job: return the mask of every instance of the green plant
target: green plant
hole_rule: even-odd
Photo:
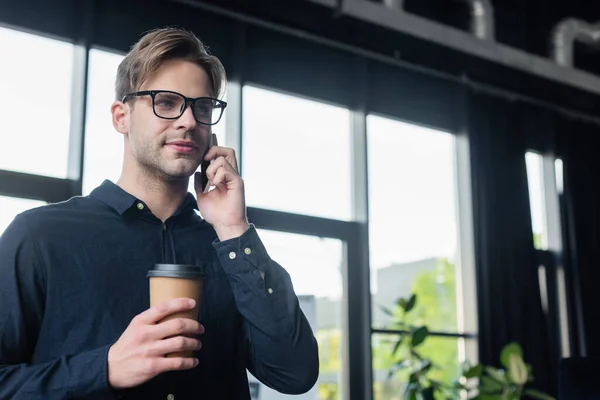
[[[428,358],[423,356],[420,348],[428,337],[429,331],[426,325],[413,325],[407,322],[409,313],[413,310],[417,302],[417,296],[413,294],[408,298],[398,298],[395,310],[391,310],[385,307],[380,307],[382,311],[392,318],[391,328],[399,333],[399,339],[395,342],[392,352],[393,357],[397,357],[389,371],[388,379],[398,374],[405,383],[402,395],[404,400],[433,400],[437,399],[456,400],[465,398],[475,400],[519,400],[525,397],[538,400],[554,400],[554,398],[542,392],[524,386],[533,379],[531,366],[524,362],[521,346],[517,343],[509,343],[503,349],[500,355],[500,361],[503,368],[495,368],[491,366],[481,365],[470,366],[468,362],[463,364],[461,378],[451,383],[442,382],[431,378],[431,371],[439,367]]]
[[[407,400],[433,400],[442,395],[451,395],[456,392],[456,388],[431,378],[431,371],[439,367],[428,358],[423,356],[420,351],[420,347],[428,337],[429,331],[426,325],[413,325],[407,322],[407,315],[415,308],[417,297],[414,293],[409,299],[401,298],[397,300],[395,312],[385,307],[379,308],[393,319],[392,325],[395,331],[399,331],[399,337],[393,348],[393,356],[398,358],[392,366],[388,374],[388,379],[399,373],[406,382],[403,389],[403,398]]]
[[[475,390],[469,390],[473,394],[468,397],[469,399],[486,400],[519,400],[523,398],[528,398],[540,400],[554,400],[554,398],[542,392],[525,387],[526,384],[533,381],[532,369],[530,365],[526,364],[523,359],[523,354],[520,344],[512,342],[508,344],[502,349],[500,357],[501,365],[505,368],[495,368],[490,366],[478,365],[471,367],[464,368],[464,372],[462,382],[467,382],[475,380],[478,384]],[[466,384],[462,388],[467,389],[470,385]]]

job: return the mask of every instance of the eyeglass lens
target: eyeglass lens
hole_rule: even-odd
[[[183,113],[185,105],[185,98],[182,96],[174,93],[158,92],[154,98],[154,111],[159,117],[168,118],[177,118]],[[223,111],[221,106],[215,101],[211,99],[198,99],[194,102],[193,113],[195,118],[198,122],[209,125],[216,124],[219,120]]]

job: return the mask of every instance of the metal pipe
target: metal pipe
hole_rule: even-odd
[[[471,21],[471,32],[478,38],[484,40],[488,40],[495,41],[495,30],[494,9],[490,0],[464,0],[470,5]]]
[[[462,0],[468,3],[470,15],[470,32],[476,37],[483,40],[495,40],[494,9],[490,0]],[[404,11],[404,0],[383,0],[383,3],[387,8],[398,11]]]
[[[395,10],[402,11],[404,8],[404,0],[383,0],[384,5],[389,8]]]
[[[600,23],[592,24],[573,18],[568,18],[559,22],[554,29],[552,34],[553,54],[553,59],[560,65],[566,67],[572,67],[574,62],[574,49],[575,41],[579,41],[591,45],[596,45],[600,44]]]

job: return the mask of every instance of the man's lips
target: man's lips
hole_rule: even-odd
[[[164,145],[168,147],[169,147],[178,152],[183,153],[191,153],[197,151],[198,148],[195,146],[193,142],[187,141],[172,141],[174,142],[169,142]]]

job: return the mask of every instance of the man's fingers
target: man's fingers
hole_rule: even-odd
[[[156,360],[156,370],[160,372],[157,373],[162,373],[167,371],[184,370],[195,368],[198,364],[198,359],[193,357],[163,357]]]
[[[222,167],[217,170],[217,171],[213,179],[212,180],[213,185],[217,187],[224,189],[228,188],[227,187],[226,183],[233,178],[233,173],[232,171],[228,171],[227,172],[226,167]]]
[[[167,354],[179,352],[197,351],[201,348],[201,344],[200,340],[183,336],[178,336],[158,341],[153,347],[152,351],[153,355],[159,356],[163,356]]]
[[[237,172],[233,167],[226,159],[225,157],[218,157],[218,158],[214,160],[208,168],[207,171],[207,176],[210,181],[213,181],[215,177],[217,172],[220,168],[224,168],[233,172],[237,174]],[[213,184],[214,186],[214,181]]]
[[[169,337],[183,335],[199,335],[204,333],[204,327],[197,321],[187,318],[176,318],[163,322],[151,327],[151,337],[157,339],[163,339]]]
[[[145,324],[156,324],[169,315],[178,312],[193,309],[196,303],[195,300],[186,298],[179,298],[177,299],[172,299],[152,307],[136,316],[133,320]]]
[[[215,160],[220,157],[224,157],[226,160],[232,167],[236,173],[240,173],[239,172],[236,155],[234,150],[230,148],[223,147],[217,146],[212,146],[207,153],[204,158],[206,160]]]

